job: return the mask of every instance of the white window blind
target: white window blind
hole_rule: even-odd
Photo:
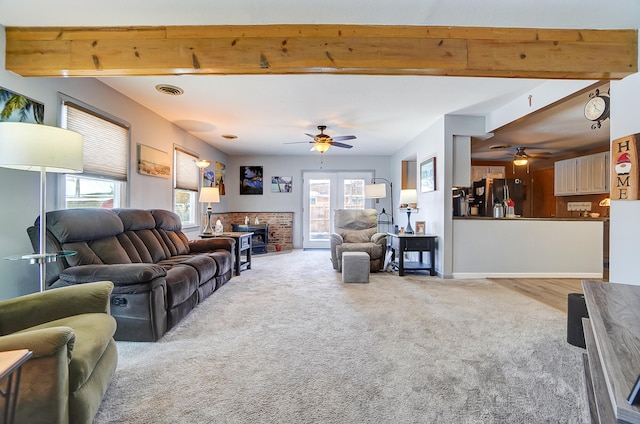
[[[198,157],[177,147],[175,149],[175,188],[180,189],[194,191],[198,191],[199,183],[199,174],[200,176],[199,168],[194,164]]]
[[[66,128],[82,134],[84,138],[84,152],[83,156],[84,164],[84,174],[99,176],[121,181],[127,181],[128,146],[129,132],[128,128],[82,109],[71,103],[65,101],[66,123]]]

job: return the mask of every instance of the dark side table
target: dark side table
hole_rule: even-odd
[[[387,240],[388,248],[392,249],[395,260],[398,266],[399,276],[404,276],[405,271],[424,270],[429,270],[431,276],[436,276],[435,265],[435,252],[437,236],[433,235],[405,234],[401,234],[387,233]],[[404,262],[404,252],[419,252],[419,261]],[[429,263],[423,262],[423,252],[429,252]]]
[[[247,269],[251,269],[252,241],[253,232],[222,232],[224,233],[202,234],[198,236],[203,239],[219,237],[227,237],[232,238],[236,241],[235,246],[235,275],[238,276],[241,274],[241,270]]]

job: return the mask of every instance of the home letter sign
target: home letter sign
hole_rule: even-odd
[[[640,198],[638,154],[638,141],[640,134],[636,134],[614,140],[611,146],[611,200],[636,200]]]

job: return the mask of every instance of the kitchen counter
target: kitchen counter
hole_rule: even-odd
[[[479,216],[461,216],[457,217],[453,217],[454,220],[480,220],[503,221],[517,220],[520,221],[608,221],[610,217],[600,217],[596,218],[586,217],[542,217],[538,218],[526,217],[504,218],[498,218]]]
[[[481,217],[455,217],[452,222],[453,240],[453,278],[575,278],[594,279],[603,277],[603,245],[604,223],[609,218],[503,218]]]

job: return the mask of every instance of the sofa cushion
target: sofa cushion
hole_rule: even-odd
[[[167,288],[167,307],[170,309],[181,304],[190,298],[197,289],[199,282],[199,277],[197,272],[193,267],[186,265],[178,264],[167,270],[166,282]]]
[[[385,246],[369,242],[370,243],[349,243],[338,245],[336,248],[339,257],[341,258],[344,252],[364,252],[368,254],[371,259],[379,259],[383,257],[385,250]]]
[[[214,278],[218,272],[218,266],[215,259],[207,255],[203,255],[198,255],[183,257],[182,264],[188,265],[193,267],[197,272],[199,276],[199,285],[203,284]]]
[[[122,233],[124,229],[122,221],[113,211],[106,209],[100,209],[78,208],[47,212],[47,230],[53,234],[60,244],[81,241],[96,240],[116,235]],[[39,217],[36,221],[36,226],[39,226]]]
[[[86,314],[76,315],[52,321],[24,330],[29,331],[46,328],[57,327],[70,327],[75,333],[75,341],[71,354],[71,359],[69,365],[69,391],[74,392],[84,384],[91,375],[95,367],[112,339],[116,329],[116,321],[112,316],[102,313],[88,313]]]
[[[372,228],[364,230],[344,230],[337,232],[342,236],[345,243],[363,243],[370,242],[372,236],[377,232],[376,228]]]

